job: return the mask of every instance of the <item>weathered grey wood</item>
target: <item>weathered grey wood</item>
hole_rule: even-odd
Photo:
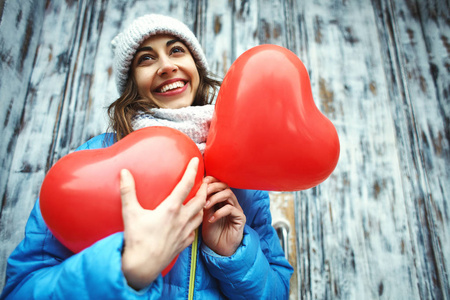
[[[34,54],[36,50],[44,15],[43,10],[43,5],[38,5],[32,1],[20,5],[15,2],[3,3],[1,7],[0,19],[1,71],[2,76],[0,82],[0,109],[2,112],[0,115],[0,121],[3,125],[0,130],[3,141],[0,145],[0,156],[2,168],[0,179],[1,192],[4,190],[8,180],[8,170],[11,163],[14,148],[17,140],[17,136],[21,129],[22,121],[21,120],[25,98],[28,90],[28,82],[33,66]],[[3,192],[1,196],[3,204],[5,196]],[[7,28],[10,30],[3,30]]]
[[[26,163],[22,156],[14,151],[21,145],[19,140],[27,123],[24,117],[25,112],[26,98],[30,88],[29,83],[30,77],[33,70],[33,63],[38,46],[44,15],[44,1],[24,1],[20,3],[13,1],[1,2],[0,9],[0,122],[0,135],[2,139],[0,146],[0,159],[1,163],[0,180],[0,197],[1,201],[0,220],[0,239],[1,243],[0,252],[0,287],[3,287],[6,258],[16,245],[19,237],[23,235],[23,228],[30,208],[16,205],[16,201],[10,201],[18,195],[18,189],[17,182],[11,177],[10,172],[13,161],[18,156],[22,163],[15,168],[14,176],[29,177],[34,166]],[[37,185],[26,187],[25,192],[36,190]],[[15,214],[8,214],[8,207],[15,210]],[[22,199],[29,202],[30,194],[27,199]]]
[[[449,299],[448,267],[449,247],[448,184],[442,183],[448,181],[449,147],[445,145],[448,141],[448,115],[449,101],[438,96],[443,92],[436,91],[437,81],[446,82],[448,91],[448,71],[442,69],[448,61],[448,50],[436,49],[440,44],[435,38],[448,36],[448,25],[442,24],[440,31],[427,21],[430,12],[427,7],[437,5],[431,1],[422,7],[418,6],[421,1],[415,2],[401,1],[396,3],[382,2],[380,13],[386,18],[392,15],[389,22],[385,22],[387,29],[386,73],[392,75],[392,81],[388,82],[398,137],[402,171],[404,175],[403,190],[409,205],[407,211],[413,244],[412,249],[415,254],[415,263],[418,268],[418,283],[420,294],[423,298]],[[448,4],[447,8],[440,12],[448,19]],[[435,68],[441,69],[440,75],[436,77]],[[447,135],[447,139],[438,137]],[[441,60],[438,66],[436,60]]]
[[[88,139],[107,128],[106,108],[117,96],[112,71],[110,40],[137,16],[151,12],[169,14],[185,22],[198,36],[213,72],[222,78],[236,57],[257,44],[272,43],[287,47],[301,58],[309,71],[314,98],[318,108],[334,122],[341,140],[341,157],[335,172],[319,187],[296,193],[297,268],[299,272],[295,294],[304,299],[449,299],[450,244],[449,240],[450,140],[449,119],[450,13],[448,0],[361,0],[331,1],[262,0],[134,1],[111,0],[97,1],[22,1],[0,1],[0,115],[2,142],[0,146],[1,171],[0,192],[2,203],[0,214],[0,289],[3,285],[7,257],[22,237],[25,223],[46,172],[55,161]]]
[[[411,226],[412,206],[410,195],[403,189],[402,185],[418,186],[417,178],[410,178],[407,170],[397,167],[404,161],[403,146],[412,147],[414,143],[397,140],[398,128],[409,130],[390,110],[403,109],[401,101],[393,104],[389,99],[391,86],[389,69],[380,68],[384,65],[385,46],[378,41],[390,36],[389,28],[381,27],[377,32],[376,7],[366,1],[347,1],[341,5],[315,1],[303,4],[300,9],[304,14],[307,54],[313,87],[313,92],[320,107],[336,123],[342,144],[342,152],[338,168],[331,178],[317,189],[301,193],[302,221],[300,225],[305,231],[303,236],[308,253],[301,260],[305,266],[305,289],[302,295],[306,298],[384,298],[405,299],[442,297],[442,285],[434,282],[432,277],[434,269],[415,263],[421,260],[433,264],[434,256],[428,252],[434,249],[423,243],[418,250],[415,235],[418,229]],[[397,22],[398,15],[390,14],[382,23]],[[393,49],[400,51],[398,41],[393,41]],[[400,6],[409,4],[396,2]]]
[[[411,22],[406,22],[404,29],[399,31],[403,41],[408,37],[410,42],[402,42],[402,47],[405,51],[403,68],[408,79],[408,85],[412,114],[415,120],[417,139],[423,171],[422,175],[425,185],[425,205],[426,217],[430,231],[430,239],[437,268],[436,278],[446,298],[450,298],[450,284],[448,271],[450,267],[450,231],[449,227],[450,219],[450,204],[448,200],[450,196],[449,186],[445,183],[450,175],[450,148],[448,144],[450,140],[450,107],[449,103],[450,81],[450,49],[449,45],[450,33],[450,3],[443,1],[430,1],[426,3],[422,1],[416,1],[416,8],[410,9],[410,14],[405,13],[405,20],[415,19],[421,21],[416,30]],[[400,28],[403,24],[401,18],[398,23]],[[415,64],[410,63],[415,60]],[[418,34],[419,38],[414,37]]]

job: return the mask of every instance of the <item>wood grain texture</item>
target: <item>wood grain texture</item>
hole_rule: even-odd
[[[313,90],[317,105],[336,125],[341,142],[341,154],[337,169],[327,181],[317,188],[300,193],[301,216],[305,253],[301,260],[305,266],[305,277],[302,296],[306,298],[371,299],[379,298],[414,299],[416,292],[415,282],[410,280],[411,272],[409,246],[403,247],[404,242],[409,244],[409,233],[405,214],[406,206],[401,190],[401,177],[395,143],[395,131],[388,100],[381,54],[379,50],[378,35],[373,7],[369,1],[349,1],[337,4],[326,1],[305,2],[298,10],[304,20],[305,49]],[[396,281],[404,282],[403,286],[399,288]]]
[[[385,18],[394,15],[390,22],[384,22],[388,26],[386,49],[386,73],[392,73],[392,82],[389,82],[391,103],[398,137],[398,146],[400,153],[404,195],[408,202],[408,219],[412,234],[412,248],[415,254],[420,295],[424,298],[448,299],[449,295],[447,270],[449,256],[448,233],[448,185],[442,182],[448,180],[449,150],[448,146],[441,147],[443,141],[448,144],[448,95],[445,101],[434,88],[439,87],[436,81],[446,82],[448,91],[448,70],[443,72],[442,67],[448,59],[448,51],[438,50],[440,42],[434,38],[448,33],[448,26],[441,25],[442,33],[436,32],[436,27],[431,24],[424,26],[430,12],[426,8],[437,4],[430,2],[424,7],[420,7],[420,2],[406,1],[393,3],[382,3],[380,13]],[[440,77],[435,73],[436,59],[442,59],[442,63]],[[448,4],[446,10],[440,12],[448,17]],[[444,139],[432,138],[447,135]],[[429,36],[431,30],[435,31]],[[436,41],[430,44],[430,40]]]
[[[212,72],[222,78],[238,56],[253,46],[266,43],[281,45],[296,53],[308,69],[316,105],[336,126],[341,142],[341,156],[335,172],[322,184],[315,188],[295,193],[287,202],[295,217],[289,219],[296,233],[295,247],[297,272],[292,296],[304,299],[449,299],[450,237],[449,227],[450,169],[450,3],[445,0],[349,0],[326,1],[267,0],[127,1],[118,0],[52,1],[0,1],[0,115],[2,142],[0,146],[1,171],[0,176],[1,209],[0,214],[0,289],[4,284],[5,260],[23,236],[23,230],[45,174],[53,163],[91,137],[105,131],[108,125],[106,108],[117,96],[112,70],[111,39],[136,17],[151,12],[171,15],[183,21],[196,33],[204,49]]]
[[[0,134],[2,138],[0,145],[0,158],[1,162],[0,181],[0,197],[1,201],[0,222],[0,238],[1,242],[0,253],[0,287],[3,287],[6,259],[23,235],[23,230],[34,198],[38,190],[39,182],[34,182],[22,190],[17,180],[27,180],[35,176],[35,165],[27,163],[27,159],[20,153],[16,153],[16,148],[22,148],[20,138],[25,136],[23,132],[27,126],[27,121],[25,115],[25,108],[30,87],[29,81],[34,67],[33,62],[39,46],[40,34],[44,16],[44,3],[36,3],[39,1],[26,1],[21,4],[14,1],[9,1],[1,3],[0,26],[0,112]]]

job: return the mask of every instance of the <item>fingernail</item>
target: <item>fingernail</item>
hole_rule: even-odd
[[[207,208],[209,206],[210,202],[209,199],[205,204],[204,208]]]
[[[214,221],[215,217],[213,215],[208,221],[209,223],[210,221],[210,223]]]

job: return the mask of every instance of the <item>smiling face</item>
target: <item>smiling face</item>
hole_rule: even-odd
[[[199,74],[194,60],[188,48],[178,38],[168,35],[155,35],[144,41],[137,50],[132,63],[132,75],[135,79],[139,94],[143,99],[147,99],[161,108],[171,108],[173,109],[190,106],[193,102],[199,85]]]

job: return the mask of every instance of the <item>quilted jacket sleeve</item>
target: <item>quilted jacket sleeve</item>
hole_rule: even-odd
[[[232,257],[225,257],[214,253],[208,247],[203,247],[202,256],[208,267],[209,272],[220,282],[222,292],[231,299],[287,299],[289,295],[289,283],[293,270],[285,258],[277,235],[271,224],[271,216],[269,208],[269,197],[266,192],[254,191],[234,190],[247,218],[247,223],[244,229],[244,237],[241,245]]]
[[[143,295],[150,289],[154,290],[148,293],[154,295],[154,299],[158,299],[161,293],[162,281],[161,275],[147,290],[137,292],[128,286],[121,270],[121,252],[123,244],[123,233],[117,233],[101,240],[77,254],[73,254],[58,241],[49,231],[42,218],[39,208],[38,200],[27,223],[24,240],[18,246],[11,255],[8,261],[7,274],[7,282],[0,299],[148,299],[148,295]]]

